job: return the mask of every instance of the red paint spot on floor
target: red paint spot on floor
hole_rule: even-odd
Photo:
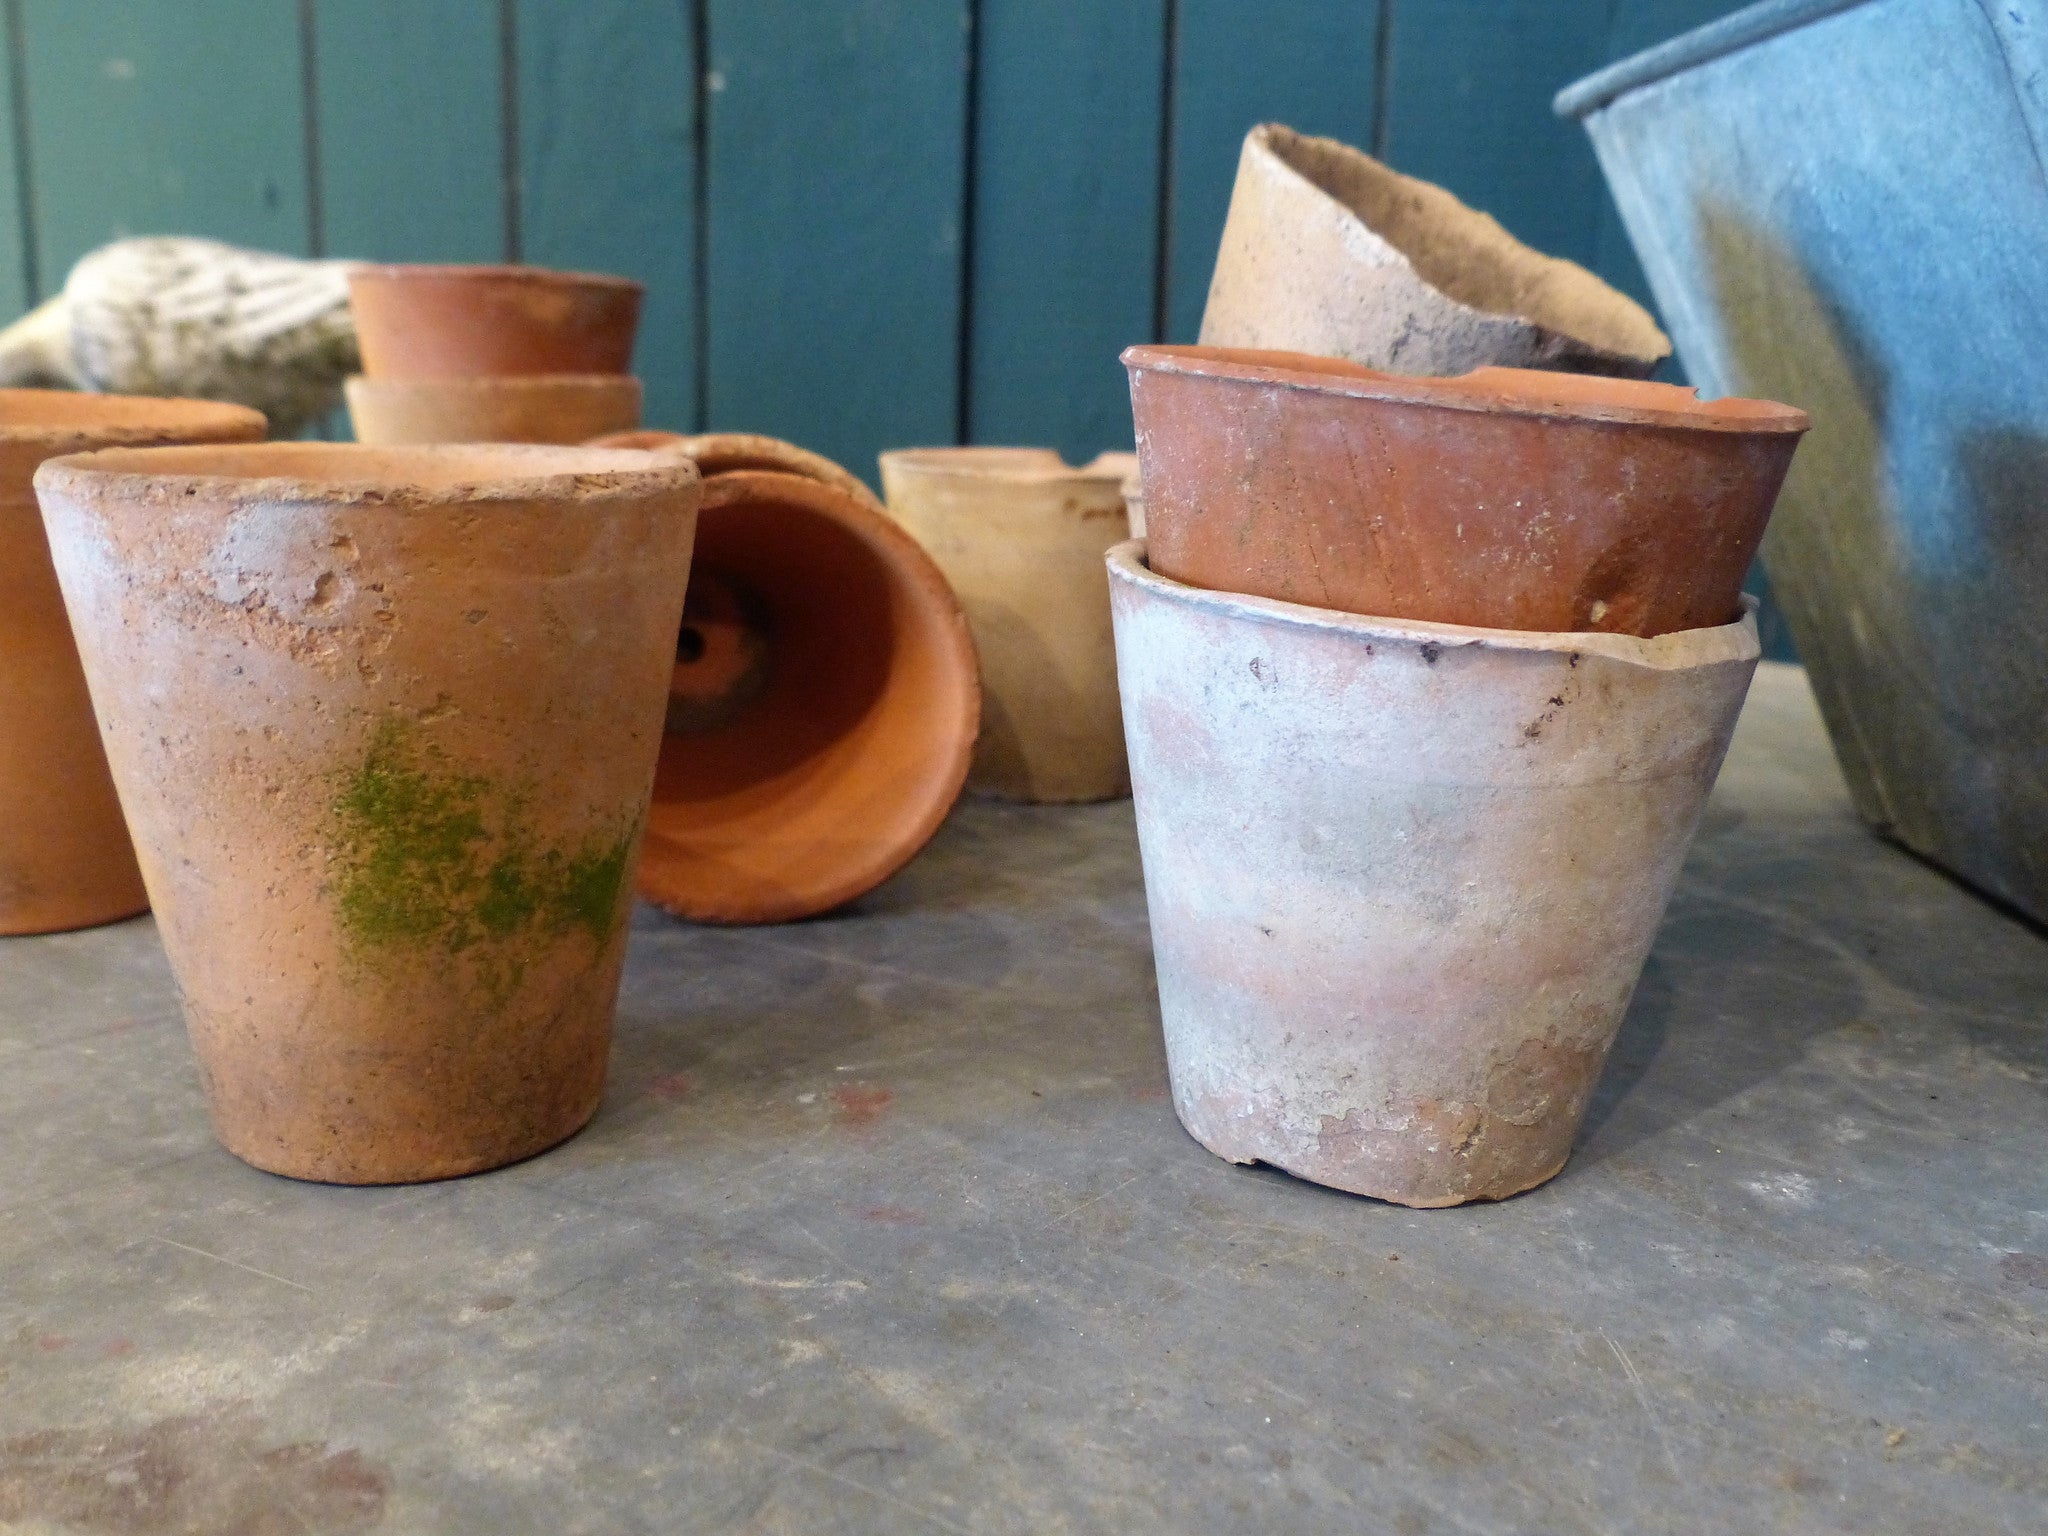
[[[134,1341],[125,1337],[110,1340],[103,1345],[101,1352],[104,1357],[110,1359],[120,1358],[133,1354],[137,1347]]]
[[[36,1346],[45,1353],[53,1353],[61,1351],[69,1347],[73,1341],[68,1337],[57,1335],[42,1335],[36,1339]]]
[[[893,1091],[880,1085],[854,1083],[841,1086],[833,1090],[832,1097],[838,1108],[840,1124],[848,1128],[863,1128],[873,1125],[887,1114],[893,1101]]]
[[[1140,1084],[1131,1091],[1131,1097],[1138,1101],[1157,1101],[1166,1099],[1169,1095],[1169,1086],[1163,1082]]]
[[[890,1204],[871,1207],[863,1210],[861,1214],[864,1220],[885,1224],[922,1225],[925,1219],[920,1212],[902,1206]]]
[[[685,1098],[695,1091],[696,1084],[693,1074],[686,1072],[676,1072],[657,1078],[649,1085],[648,1092],[655,1097],[672,1102]]]

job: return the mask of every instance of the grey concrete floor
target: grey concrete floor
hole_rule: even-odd
[[[2046,1532],[2048,1505],[2048,941],[1863,830],[1853,819],[1798,671],[1766,667],[1573,1162],[1551,1185],[1502,1205],[1414,1213],[1215,1160],[1180,1132],[1167,1102],[1130,809],[965,807],[912,869],[847,915],[781,930],[714,931],[638,916],[607,1102],[582,1137],[519,1168],[438,1186],[344,1191],[257,1174],[214,1146],[151,924],[0,944],[0,1530],[43,1533],[632,1532]]]

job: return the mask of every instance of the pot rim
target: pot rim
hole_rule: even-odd
[[[1656,671],[1675,671],[1725,662],[1757,660],[1761,652],[1755,617],[1759,603],[1752,594],[1742,593],[1740,615],[1729,623],[1708,628],[1675,631],[1649,639],[1615,633],[1525,631],[1365,616],[1254,596],[1191,586],[1160,575],[1147,565],[1146,540],[1132,539],[1113,546],[1106,555],[1110,576],[1168,601],[1256,623],[1422,647],[1599,656]]]
[[[401,379],[381,378],[363,374],[350,375],[344,380],[345,390],[384,394],[421,393],[472,394],[565,392],[572,393],[597,393],[642,390],[642,382],[637,376],[624,373],[559,373],[551,374],[491,375]]]
[[[112,448],[46,459],[34,476],[37,492],[118,497],[133,503],[162,503],[204,494],[211,502],[439,507],[488,502],[586,502],[643,498],[696,485],[700,479],[692,461],[659,452],[540,444],[368,444],[312,442],[259,442],[242,444]],[[371,463],[409,460],[424,469],[473,463],[485,471],[490,460],[514,460],[496,472],[456,473],[422,479],[368,471]],[[289,473],[290,460],[319,461],[363,459],[365,474]],[[275,473],[254,472],[268,461],[279,463]],[[524,473],[517,460],[532,461]],[[237,473],[237,462],[252,466]]]
[[[268,434],[268,422],[261,412],[232,402],[52,389],[0,388],[0,444],[93,444],[104,447],[184,443],[193,433],[226,432],[245,438],[260,438]],[[48,420],[24,420],[13,413],[50,408]]]
[[[1553,99],[1553,113],[1560,118],[1581,119],[1640,88],[1707,63],[1834,14],[1865,4],[1868,0],[1761,0],[1750,6],[1700,26],[1609,65],[1561,89]]]
[[[884,451],[878,458],[883,466],[895,465],[926,476],[1000,480],[1008,482],[1051,482],[1068,481],[1120,485],[1130,472],[1126,465],[1103,466],[1103,459],[1128,450],[1105,450],[1083,464],[1069,464],[1059,450],[1052,448],[978,444],[895,449]]]
[[[561,270],[522,264],[460,263],[363,263],[353,264],[348,273],[352,283],[359,278],[392,282],[451,280],[466,282],[490,280],[546,286],[585,286],[645,294],[645,284],[616,274]]]
[[[1488,415],[1749,435],[1802,434],[1811,425],[1807,412],[1778,402],[1735,396],[1700,401],[1696,387],[1536,369],[1485,367],[1449,378],[1386,373],[1343,360],[1286,351],[1141,343],[1125,349],[1119,359],[1132,374],[1149,371],[1418,407]],[[1633,394],[1645,403],[1629,403]]]

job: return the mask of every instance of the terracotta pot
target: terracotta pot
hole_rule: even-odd
[[[359,376],[349,378],[344,386],[357,441],[382,446],[441,443],[516,442],[569,445],[635,426],[640,417],[643,390],[640,381],[627,375],[586,375],[486,378],[390,382]]]
[[[657,430],[610,434],[592,439],[589,447],[627,447],[647,450],[676,449],[692,459],[707,480],[719,474],[742,470],[762,470],[792,473],[835,486],[879,508],[882,504],[862,479],[831,459],[781,439],[750,433],[713,433],[693,435]]]
[[[643,287],[630,279],[600,274],[558,272],[536,267],[476,265],[365,265],[349,273],[350,297],[366,376],[391,381],[518,375],[619,374],[629,373]]]
[[[1671,353],[1671,344],[1647,311],[1578,265],[1541,254],[1516,240],[1494,220],[1437,186],[1402,175],[1350,146],[1269,123],[1247,134],[1199,337],[1205,345],[1301,351],[1407,374],[1449,375],[1494,365],[1644,377]]]
[[[1022,802],[1079,802],[1112,799],[1129,793],[1103,555],[1128,536],[1122,488],[1125,455],[1105,455],[1081,469],[1067,465],[1053,450],[958,447],[882,453],[879,466],[891,515],[914,535],[946,575],[966,612],[980,659],[984,693],[982,728],[968,780],[968,789]]]
[[[866,499],[818,480],[781,472],[731,471],[707,480],[688,603],[675,651],[667,727],[639,879],[642,894],[676,915],[707,922],[770,923],[816,915],[863,895],[906,864],[933,835],[962,790],[978,725],[980,698],[973,641],[945,577],[911,538]]]
[[[1098,455],[1098,463],[1114,458],[1124,467],[1121,489],[1126,509],[1126,517],[1130,538],[1142,540],[1146,537],[1146,531],[1140,463],[1137,453],[1127,453]]]
[[[630,874],[648,803],[700,486],[692,466],[647,455],[526,447],[405,448],[300,443],[241,448],[128,450],[52,461],[37,476],[53,553],[221,1141],[256,1167],[342,1184],[400,1182],[463,1174],[527,1157],[573,1134],[594,1112],[602,1085],[631,895]]]
[[[1181,1121],[1204,1146],[1234,1162],[1260,1161],[1338,1188],[1419,1207],[1505,1197],[1547,1180],[1562,1167],[1636,983],[1760,654],[1753,619],[1653,640],[1392,623],[1180,586],[1148,571],[1134,542],[1110,553],[1118,657],[1172,1094]]]
[[[115,444],[257,441],[267,432],[263,415],[236,405],[34,390],[0,390],[0,934],[44,933],[96,925],[136,915],[148,906],[58,586],[32,484],[37,467],[47,458]]]
[[[1370,615],[1536,631],[1600,631],[1646,637],[1727,623],[1737,614],[1741,589],[1807,417],[1782,404],[1733,398],[1706,402],[1682,386],[1524,370],[1482,369],[1454,380],[1401,377],[1300,354],[1144,346],[1127,349],[1153,568],[1177,582]]]

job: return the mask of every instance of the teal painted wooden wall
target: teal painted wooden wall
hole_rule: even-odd
[[[1077,458],[1130,442],[1127,394],[1116,354],[1129,341],[1194,337],[1244,130],[1268,118],[1353,141],[1489,210],[1525,241],[1583,262],[1645,300],[1644,284],[1581,130],[1551,116],[1552,93],[1590,69],[1737,8],[1739,0],[0,0],[8,57],[0,132],[0,309],[16,313],[57,287],[79,254],[122,233],[192,233],[291,252],[435,260],[512,258],[631,274],[650,286],[638,358],[652,425],[762,430],[805,442],[871,477],[879,449],[960,440],[1048,443]]]

